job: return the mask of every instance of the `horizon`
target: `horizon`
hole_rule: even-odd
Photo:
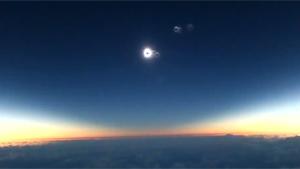
[[[209,135],[224,135],[229,134],[251,136],[255,135],[285,137],[300,135],[300,84],[300,56],[300,12],[298,3],[223,2],[71,2],[1,2],[0,11],[0,144],[11,142],[59,139],[125,137],[132,136]]]
[[[41,145],[45,145],[51,143],[70,141],[91,141],[112,140],[133,139],[154,138],[190,138],[197,137],[201,138],[212,137],[216,138],[223,137],[229,137],[227,136],[234,137],[256,138],[273,139],[283,139],[296,138],[300,137],[300,135],[290,135],[282,134],[284,135],[264,134],[256,134],[250,133],[246,134],[236,133],[237,134],[229,133],[204,133],[206,134],[193,133],[185,134],[187,133],[183,134],[156,134],[124,135],[115,136],[85,137],[78,137],[56,138],[46,138],[30,139],[18,140],[3,142],[0,143],[0,148],[11,147],[17,147]]]

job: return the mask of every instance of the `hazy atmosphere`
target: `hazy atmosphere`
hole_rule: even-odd
[[[0,167],[44,167],[50,165],[52,160],[70,157],[70,161],[54,164],[50,167],[214,167],[300,167],[298,159],[287,161],[276,161],[286,157],[299,156],[299,140],[296,136],[300,133],[299,113],[300,105],[300,2],[294,2],[97,2],[0,2],[0,148]],[[92,151],[83,161],[71,162],[79,157],[73,154],[82,154],[81,145]],[[151,145],[161,150],[163,155],[146,156]],[[221,146],[222,153],[215,159],[210,155],[216,151],[212,144]],[[294,141],[295,152],[284,149],[290,146],[290,140]],[[121,160],[133,159],[129,152],[133,153],[136,161],[128,164]],[[108,154],[96,162],[93,158],[104,153]],[[232,157],[231,160],[219,161],[222,155]],[[236,157],[247,159],[249,163],[235,161]],[[188,161],[189,157],[202,153],[193,161]],[[49,144],[35,145],[41,141],[50,142]],[[263,160],[255,165],[249,165],[256,160]],[[96,147],[106,147],[101,153]],[[171,136],[169,145],[165,136]],[[125,147],[127,143],[138,147]],[[146,138],[145,144],[139,137]],[[110,161],[118,161],[114,166]],[[208,138],[213,143],[206,143]],[[44,153],[49,150],[54,154]],[[169,156],[172,159],[161,159]]]

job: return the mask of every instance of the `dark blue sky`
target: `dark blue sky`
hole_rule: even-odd
[[[300,2],[291,3],[275,2],[264,3],[254,2],[225,3],[215,2],[210,3],[202,2],[178,3],[157,2],[153,3],[139,2],[124,3],[118,2],[79,2],[59,3],[35,2],[29,3],[15,2],[0,4],[0,105],[38,110],[34,116],[38,116],[120,128],[165,128],[222,116],[229,112],[240,108],[263,103],[282,96],[297,89],[300,78]],[[151,46],[160,52],[160,56],[150,61],[143,60],[141,50],[146,46]],[[195,27],[194,31],[177,34],[172,31],[174,25],[184,25],[192,23]]]

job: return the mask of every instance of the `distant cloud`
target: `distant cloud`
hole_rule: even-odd
[[[44,145],[0,148],[0,168],[300,168],[300,137],[280,138],[246,137],[242,136],[227,135],[225,136],[197,137],[159,137],[137,138],[111,139],[98,140],[66,141],[54,142]]]

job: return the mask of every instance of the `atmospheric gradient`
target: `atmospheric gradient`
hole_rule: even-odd
[[[110,137],[180,135],[206,135],[210,136],[232,134],[243,135],[284,136],[297,136],[300,132],[299,114],[300,106],[300,17],[299,3],[261,2],[142,2],[1,2],[0,9],[0,144],[27,141]]]

